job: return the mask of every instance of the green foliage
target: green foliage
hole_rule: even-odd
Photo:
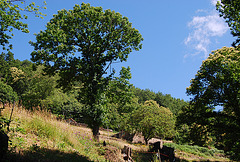
[[[13,103],[13,102],[18,100],[18,98],[16,92],[13,91],[12,87],[6,84],[1,81],[0,82],[0,101],[3,105],[8,102],[9,103]]]
[[[56,84],[56,78],[44,75],[43,76],[42,66],[39,66],[35,72],[34,70],[31,74],[31,76],[28,76],[27,79],[26,84],[27,82],[27,88],[22,95],[23,103],[23,104],[26,108],[31,109],[35,107],[39,107],[43,108],[42,104],[41,106],[41,101],[45,99],[52,94]]]
[[[206,110],[207,107],[201,107],[195,108],[195,107],[191,105],[189,106],[184,107],[177,117],[176,126],[176,128],[178,133],[176,137],[175,138],[176,142],[180,144],[189,144],[203,146],[210,146],[214,145],[213,138],[213,126],[215,122],[214,121],[214,117],[216,113],[211,110]]]
[[[82,109],[83,105],[78,102],[75,95],[69,92],[70,93],[64,93],[59,89],[54,89],[54,90],[53,94],[49,96],[45,99],[41,101],[41,106],[42,104],[44,108],[51,111],[52,113],[56,114],[61,115],[66,118],[73,118],[75,121],[82,122]]]
[[[134,97],[132,89],[132,83],[131,85],[129,81],[131,78],[130,67],[127,68],[123,67],[122,68],[119,74],[119,77],[114,77],[109,83],[108,89],[105,93],[107,100],[107,109],[104,121],[103,126],[108,127],[115,130],[123,129],[125,130],[124,122],[129,114],[135,109],[136,109],[136,105],[137,103],[135,99],[134,101]]]
[[[3,117],[2,117],[1,113],[2,109],[4,109],[5,104],[8,103],[12,103],[18,100],[18,98],[17,93],[13,91],[12,87],[4,83],[0,80],[0,102],[2,103],[3,107],[4,108],[0,108],[0,133],[4,127],[8,125],[9,126],[10,121]]]
[[[191,86],[187,88],[187,93],[193,96],[190,103],[191,106],[184,111],[188,113],[187,117],[192,115],[189,121],[192,123],[198,123],[199,125],[208,127],[208,131],[212,130],[212,133],[215,133],[217,137],[223,136],[221,138],[217,138],[219,142],[222,142],[225,151],[230,151],[236,159],[240,158],[239,146],[238,144],[240,140],[240,129],[239,125],[240,109],[240,62],[239,64],[240,57],[240,53],[238,48],[232,48],[222,47],[224,48],[215,51],[205,60],[196,75],[194,79],[191,80]],[[223,111],[219,112],[212,111],[215,109],[215,106],[223,106]]]
[[[3,81],[3,82],[9,84],[7,83],[11,82],[11,75],[10,68],[14,66],[14,62],[13,53],[9,52],[5,53],[1,53],[0,56],[0,80]]]
[[[146,143],[150,139],[154,137],[163,138],[169,138],[173,137],[175,132],[174,130],[175,124],[175,120],[173,116],[173,115],[169,109],[163,107],[159,107],[159,105],[155,102],[157,101],[150,100],[145,102],[145,104],[134,112],[132,117],[134,122],[135,129],[139,132],[142,132],[143,135]]]
[[[223,157],[224,153],[222,150],[215,149],[217,148],[212,148],[210,149],[206,147],[195,146],[185,145],[181,145],[173,143],[166,143],[163,145],[169,146],[167,147],[171,147],[179,151],[183,151],[184,152],[193,154],[198,156],[205,157],[213,157],[217,154],[219,155],[220,153]]]
[[[220,2],[219,0],[216,6],[216,7],[219,12],[221,17],[223,17],[230,28],[231,32],[231,34],[235,37],[237,37],[235,41],[233,42],[233,46],[237,47],[240,43],[240,26],[239,22],[240,16],[240,1],[238,0],[221,0]]]
[[[113,103],[117,105],[118,105],[118,109],[117,109],[119,114],[130,112],[132,111],[130,110],[124,110],[124,106],[129,103],[131,103],[131,99],[133,98],[132,85],[129,81],[131,78],[130,67],[127,68],[123,67],[122,68],[120,72],[119,77],[114,77],[113,80],[110,81],[107,92],[106,91],[106,96],[109,103]]]
[[[214,106],[218,105],[223,106],[227,109],[231,109],[239,114],[239,85],[239,80],[240,66],[239,61],[240,55],[238,49],[232,48],[223,47],[222,49],[214,51],[203,63],[196,75],[194,79],[191,80],[191,86],[187,88],[188,95],[193,95],[194,98],[193,101],[199,101],[205,104],[209,105],[210,108],[214,108]]]
[[[40,7],[35,5],[35,3],[33,2],[27,5],[28,4],[19,4],[13,0],[1,0],[0,3],[0,19],[1,23],[0,38],[0,43],[2,47],[3,45],[3,50],[5,50],[7,44],[7,50],[12,49],[12,45],[10,44],[9,46],[9,39],[10,39],[14,36],[12,33],[13,29],[15,29],[20,30],[20,31],[25,33],[29,33],[28,26],[26,23],[23,23],[23,20],[27,19],[27,15],[21,14],[22,11],[33,12],[37,17],[40,15],[44,15],[39,11]],[[21,6],[25,6],[26,7],[21,7]],[[26,1],[21,1],[24,2]]]
[[[13,53],[9,52],[7,53],[2,53],[0,56],[0,80],[5,83],[11,86],[13,89],[18,95],[18,97],[20,101],[22,100],[22,96],[23,94],[27,89],[28,78],[31,78],[32,76],[32,69],[33,63],[29,61],[25,60],[23,61],[15,60],[14,57]]]
[[[30,85],[29,82],[31,80],[33,72],[33,63],[27,60],[22,61],[16,60],[15,59],[13,64],[9,69],[9,70],[11,73],[9,78],[9,83],[12,87],[17,93],[19,97],[19,100],[23,101],[23,94],[27,92],[29,87],[28,86]]]
[[[135,97],[130,100],[130,103],[126,103],[125,105],[118,106],[120,105],[113,103],[107,103],[107,110],[104,121],[103,125],[106,129],[107,127],[117,131],[122,130],[123,130],[130,133],[131,134],[133,134],[135,131],[133,124],[132,118],[132,114],[134,110],[138,109],[141,105],[139,105]]]
[[[169,94],[165,94],[165,95],[160,92],[158,92],[156,93],[148,89],[145,89],[145,90],[133,87],[133,91],[135,96],[138,98],[138,102],[142,104],[144,104],[144,102],[148,100],[152,100],[156,101],[159,105],[170,109],[172,113],[176,116],[177,116],[179,112],[182,108],[188,104],[188,103],[183,100],[178,99],[174,98]]]
[[[164,96],[161,92],[157,92],[159,93],[156,93],[156,96],[154,100],[161,106],[168,108],[169,108],[170,111],[176,116],[178,116],[179,112],[183,107],[188,105],[189,104],[185,101],[180,99],[177,99],[173,97],[169,94],[165,94]]]
[[[156,94],[152,91],[148,89],[143,90],[143,89],[133,87],[134,95],[138,98],[138,102],[141,104],[144,104],[145,101],[150,100],[154,100],[156,98]]]
[[[104,10],[100,7],[93,7],[88,4],[81,3],[83,4],[81,6],[75,5],[73,9],[68,11],[64,9],[58,12],[58,14],[53,17],[47,25],[47,29],[36,35],[37,42],[30,42],[32,46],[34,46],[35,51],[32,52],[32,60],[40,64],[44,64],[46,68],[45,70],[49,75],[58,72],[60,77],[59,84],[65,88],[71,88],[75,81],[83,83],[79,94],[79,98],[84,105],[84,115],[88,124],[93,130],[93,134],[97,136],[99,127],[102,123],[106,109],[104,93],[109,81],[115,72],[111,72],[107,76],[107,71],[113,61],[126,61],[130,52],[141,49],[141,45],[142,37],[138,30],[134,29],[128,19],[120,14],[110,10]]]

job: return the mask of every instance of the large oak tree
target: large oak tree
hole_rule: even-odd
[[[46,68],[45,71],[49,74],[59,73],[60,77],[59,84],[65,88],[71,88],[75,81],[82,81],[81,93],[79,95],[79,100],[85,105],[84,114],[88,126],[92,129],[94,137],[97,137],[99,131],[99,127],[102,123],[105,111],[103,94],[108,84],[114,73],[109,70],[111,64],[116,61],[126,61],[132,50],[137,50],[141,49],[141,42],[143,39],[140,33],[134,28],[132,26],[127,17],[124,17],[119,13],[109,10],[110,9],[103,11],[102,7],[93,7],[88,4],[83,3],[80,5],[75,5],[73,9],[68,11],[64,9],[59,11],[50,21],[46,26],[46,31],[41,31],[36,36],[36,42],[31,42],[31,44],[36,49],[32,53],[32,60],[37,63],[44,64]]]

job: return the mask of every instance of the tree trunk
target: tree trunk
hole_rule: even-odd
[[[145,138],[144,136],[145,144],[148,145],[148,138]]]
[[[98,126],[93,126],[92,131],[94,139],[99,142],[99,134],[100,136],[99,130],[99,126],[97,125]]]
[[[6,155],[8,148],[8,144],[9,138],[6,133],[2,130],[0,130],[0,159],[4,158]]]

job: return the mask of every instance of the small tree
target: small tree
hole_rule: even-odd
[[[135,127],[138,132],[142,132],[143,136],[147,145],[149,139],[153,138],[154,137],[164,138],[168,137],[172,137],[174,136],[174,132],[175,120],[173,116],[173,115],[169,109],[163,107],[159,107],[159,105],[155,102],[157,101],[150,100],[143,103],[145,104],[133,113],[133,119]]]
[[[75,5],[73,9],[68,11],[64,9],[58,12],[58,14],[53,17],[47,25],[47,29],[36,35],[37,42],[31,44],[36,49],[32,54],[32,60],[40,64],[44,64],[46,68],[46,72],[49,74],[59,73],[60,76],[59,85],[69,89],[75,81],[81,81],[83,84],[78,98],[85,105],[84,114],[87,124],[92,130],[94,137],[96,137],[99,133],[99,127],[102,123],[105,110],[104,101],[104,96],[103,94],[114,73],[112,72],[106,73],[113,61],[126,61],[129,55],[132,50],[139,50],[141,46],[142,37],[138,30],[134,29],[128,19],[120,14],[110,10],[104,10],[100,7],[93,7],[88,4],[81,3],[83,5]]]
[[[129,81],[131,78],[130,67],[127,68],[123,67],[122,68],[119,74],[119,77],[114,77],[109,83],[108,88],[105,94],[107,100],[107,104],[108,110],[107,110],[104,122],[104,126],[111,127],[109,128],[117,130],[121,127],[122,127],[125,115],[132,112],[134,108],[132,105],[134,94],[133,96],[132,85]]]
[[[6,120],[5,119],[1,117],[1,110],[5,108],[4,105],[5,107],[5,103],[13,103],[13,102],[18,100],[17,93],[13,91],[12,87],[6,84],[1,81],[0,82],[0,102],[2,103],[3,107],[4,108],[0,108],[0,130],[3,126],[5,122],[6,124]]]

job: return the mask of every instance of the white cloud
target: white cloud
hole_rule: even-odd
[[[228,28],[223,19],[219,17],[218,13],[215,10],[205,16],[196,16],[188,23],[188,27],[192,30],[191,31],[188,36],[185,40],[184,42],[186,46],[195,50],[196,51],[193,55],[199,54],[203,53],[205,58],[208,56],[209,52],[209,47],[211,43],[211,39],[214,37],[220,37],[227,32]],[[217,1],[218,0],[211,0],[211,3],[215,5]],[[199,9],[198,12],[200,11]]]
[[[217,2],[218,1],[220,0],[211,0],[212,5],[214,5],[215,6]]]

